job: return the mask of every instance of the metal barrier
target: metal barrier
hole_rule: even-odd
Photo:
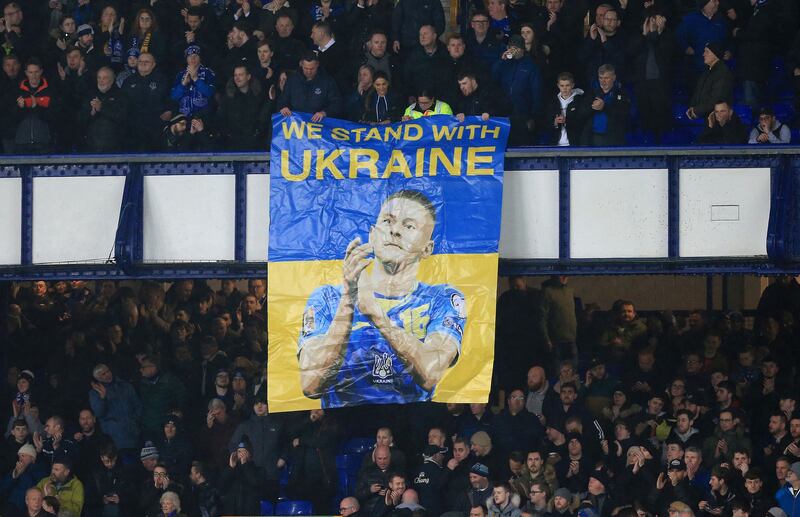
[[[751,146],[727,148],[532,148],[508,150],[506,157],[508,215],[504,207],[504,238],[501,244],[501,274],[621,274],[794,273],[800,271],[798,192],[800,175],[800,147]],[[5,157],[0,166],[0,222],[0,278],[7,280],[42,278],[108,278],[257,277],[266,275],[268,158],[265,154],[234,154]],[[696,193],[726,191],[719,199],[698,199]],[[631,235],[643,241],[631,243]]]

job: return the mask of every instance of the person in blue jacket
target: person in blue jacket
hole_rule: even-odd
[[[681,53],[687,56],[688,63],[687,86],[689,90],[693,89],[696,80],[705,69],[703,54],[705,47],[710,43],[720,43],[726,51],[725,59],[728,59],[728,23],[725,17],[718,13],[720,4],[719,0],[697,0],[698,9],[687,14],[683,19],[677,29],[676,40]]]
[[[524,40],[520,35],[514,35],[509,40],[507,48],[493,68],[492,74],[494,79],[500,86],[512,107],[510,115],[511,125],[509,139],[509,146],[524,146],[534,143],[534,133],[541,106],[541,72],[531,57],[526,54]]]
[[[278,109],[283,116],[289,116],[294,111],[303,112],[313,114],[312,121],[318,122],[328,116],[337,117],[342,110],[343,104],[342,98],[334,79],[319,69],[320,65],[317,54],[309,51],[302,58],[300,62],[301,74],[295,74],[287,79],[286,84],[277,104]]]
[[[788,517],[800,517],[800,462],[793,462],[786,474],[786,485],[778,490],[775,495],[776,500],[781,509],[785,512]]]

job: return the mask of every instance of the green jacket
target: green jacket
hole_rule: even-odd
[[[746,449],[752,452],[751,442],[738,427],[732,431],[723,432],[718,426],[713,435],[707,438],[703,444],[703,460],[705,465],[709,468],[714,465],[725,461],[731,464],[734,451],[740,449]],[[714,454],[718,441],[723,438],[727,443],[727,452],[721,454],[719,458],[715,458]]]
[[[557,279],[549,279],[542,284],[542,298],[540,318],[540,326],[544,335],[546,342],[556,343],[575,343],[577,334],[577,323],[575,311],[575,296],[573,288],[563,284]]]
[[[82,482],[72,474],[66,483],[60,485],[52,483],[49,476],[42,479],[36,486],[46,494],[45,485],[50,484],[55,487],[55,496],[61,505],[61,509],[66,510],[76,516],[80,516],[84,505],[84,488]]]
[[[162,428],[163,418],[168,410],[175,408],[185,409],[186,395],[186,390],[182,383],[172,374],[160,372],[154,380],[142,379],[140,385],[140,396],[142,403],[142,424],[145,431],[160,433]]]

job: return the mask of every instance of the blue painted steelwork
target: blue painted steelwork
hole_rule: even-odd
[[[500,260],[500,274],[544,275],[548,274],[595,275],[660,274],[800,274],[800,147],[749,147],[729,148],[646,148],[624,149],[553,148],[511,149],[506,154],[506,170],[557,170],[559,174],[559,258],[555,260]],[[268,174],[268,158],[265,154],[238,154],[86,156],[8,157],[0,168],[0,177],[20,177],[22,182],[22,264],[18,266],[0,266],[0,280],[56,279],[193,278],[252,278],[265,276],[267,262],[246,262],[247,177],[251,174]],[[639,260],[570,260],[569,236],[570,170],[658,167],[669,171],[668,258]],[[770,167],[772,173],[772,203],[767,234],[768,257],[747,259],[688,259],[679,257],[679,174],[680,168]],[[232,174],[236,175],[235,260],[231,262],[159,264],[142,264],[144,178],[148,175],[203,175]],[[100,265],[74,264],[32,266],[33,177],[122,176],[126,177],[115,241],[113,262]]]

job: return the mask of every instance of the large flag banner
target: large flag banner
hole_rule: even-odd
[[[270,170],[270,221],[268,279],[269,328],[268,397],[271,412],[422,401],[481,402],[488,400],[492,372],[504,154],[509,129],[507,120],[467,117],[463,123],[451,116],[426,117],[398,124],[366,126],[329,118],[313,123],[310,115],[296,113],[288,117],[274,116]]]

